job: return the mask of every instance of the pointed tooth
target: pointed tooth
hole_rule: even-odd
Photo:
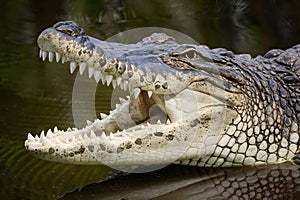
[[[107,84],[108,87],[112,81],[113,77],[112,75],[106,75],[105,77]]]
[[[89,120],[86,120],[86,122],[88,126],[92,124],[93,123]]]
[[[45,61],[48,55],[49,54],[45,51],[43,51],[42,54],[42,60]]]
[[[147,126],[151,125],[148,121],[146,124]]]
[[[52,133],[51,129],[49,129],[46,134],[46,137],[51,138],[53,137],[53,133]]]
[[[145,129],[145,127],[142,123],[141,128],[141,129]]]
[[[126,136],[126,132],[125,128],[122,132],[122,135],[123,137]]]
[[[139,88],[135,88],[133,91],[133,92],[135,99],[137,99],[141,91],[141,89]]]
[[[121,84],[122,80],[122,78],[121,77],[117,77],[116,80],[118,86]]]
[[[49,52],[48,54],[48,58],[49,62],[52,62],[54,57],[54,53],[53,52]]]
[[[123,85],[123,90],[126,91],[127,90],[128,82],[127,80],[124,80]]]
[[[70,63],[70,73],[72,74],[75,70],[77,66],[77,63],[73,61],[71,62]]]
[[[93,76],[94,72],[95,71],[93,67],[89,67],[88,70],[88,77],[91,78]]]
[[[149,98],[151,98],[151,97],[153,93],[153,91],[149,90],[147,92]]]
[[[114,138],[114,136],[112,132],[111,132],[109,136],[109,137],[112,141]]]
[[[71,132],[72,130],[69,126],[67,129],[67,132]]]
[[[107,115],[103,113],[100,113],[100,118],[103,119],[107,118]]]
[[[30,134],[32,133],[28,133],[27,140],[30,142],[34,142],[35,140],[35,138]]]
[[[127,101],[123,98],[119,97],[119,100],[121,104],[125,103]]]
[[[38,135],[35,135],[35,140],[38,141],[39,141],[40,137],[39,139]]]
[[[104,75],[101,77],[101,81],[104,86],[105,83],[105,75]]]
[[[58,131],[58,129],[56,125],[54,128],[54,131],[52,132],[57,133]]]
[[[117,83],[115,79],[113,79],[112,82],[113,89],[115,89],[117,85]]]
[[[166,123],[167,125],[171,124],[170,119],[167,119]]]
[[[56,62],[59,62],[60,60],[61,56],[57,51],[55,54]]]
[[[40,139],[43,140],[45,138],[45,134],[43,130],[40,135]]]
[[[157,122],[157,124],[161,124],[160,118]]]
[[[102,138],[103,140],[107,138],[106,134],[103,132],[102,132],[101,136],[101,140]]]
[[[92,138],[97,138],[96,135],[92,129],[90,133],[91,137]]]
[[[79,64],[79,70],[81,76],[84,72],[86,68],[86,63],[83,63],[83,62]]]
[[[43,51],[40,49],[39,52],[39,57],[42,58]]]
[[[63,54],[61,60],[62,64],[64,64],[66,60],[66,58]]]
[[[101,77],[101,72],[99,70],[95,70],[94,73],[94,77],[97,83],[99,82],[102,76]]]

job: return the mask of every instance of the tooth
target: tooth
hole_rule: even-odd
[[[114,90],[116,88],[117,84],[116,80],[112,80],[112,85]]]
[[[51,129],[49,129],[46,134],[46,137],[50,137],[49,138],[53,137],[53,133],[52,133]]]
[[[150,99],[153,93],[153,91],[149,90],[147,92],[148,94],[148,96]]]
[[[48,58],[49,62],[52,62],[54,57],[54,53],[53,52],[49,52],[48,54]]]
[[[45,137],[44,131],[43,130],[40,135],[41,142]]]
[[[96,135],[92,129],[90,133],[91,137],[92,138],[96,138]]]
[[[100,81],[101,76],[101,72],[99,70],[95,70],[94,73],[94,77],[97,83]]]
[[[32,133],[28,133],[27,140],[30,142],[34,142],[35,140],[35,138],[30,134]]]
[[[91,78],[93,76],[94,72],[95,71],[93,67],[89,67],[88,70],[88,77]]]
[[[125,128],[122,132],[122,135],[123,137],[126,136],[126,132]]]
[[[47,57],[48,53],[45,51],[43,51],[42,54],[42,59],[44,62]]]
[[[109,137],[112,141],[114,138],[114,136],[112,132],[111,132],[109,136]]]
[[[113,76],[111,75],[106,75],[105,77],[107,84],[107,86],[109,86],[113,78]]]
[[[137,99],[141,91],[141,89],[139,88],[135,88],[133,92],[134,94],[135,99]]]
[[[61,59],[62,64],[64,64],[66,60],[66,57],[63,55]]]
[[[167,125],[171,124],[170,120],[168,118],[166,122]]]
[[[72,61],[71,63],[70,61],[70,73],[72,74],[75,70],[77,66],[77,63]]]
[[[118,87],[121,83],[122,79],[121,77],[117,77],[116,79]]]
[[[147,124],[146,122],[147,126],[151,125],[148,121]]]
[[[126,91],[128,83],[128,82],[129,81],[125,80],[124,79],[123,86],[124,91]]]
[[[35,140],[38,141],[39,141],[39,139],[38,135],[35,135]]]
[[[80,63],[79,68],[80,75],[82,75],[84,72],[86,67],[86,63]]]
[[[141,129],[144,129],[146,127],[143,125],[141,125]]]
[[[93,123],[89,120],[86,120],[88,126],[92,124]]]
[[[42,139],[42,144],[45,146],[52,146],[53,144],[49,139],[45,138]]]
[[[102,131],[101,138],[102,139],[106,139],[107,137],[105,133],[103,132]]]
[[[107,118],[107,115],[103,113],[100,113],[100,118],[103,119]]]
[[[56,61],[57,62],[59,62],[61,57],[61,55],[57,52],[55,53]]]
[[[72,130],[69,126],[67,129],[67,132],[71,132]]]
[[[121,104],[125,103],[127,101],[123,98],[119,97],[119,100]]]
[[[58,131],[58,129],[56,125],[54,128],[54,131],[52,132],[57,133]]]
[[[157,124],[161,124],[160,118],[157,122]]]
[[[39,57],[42,58],[43,51],[40,49],[39,52]]]

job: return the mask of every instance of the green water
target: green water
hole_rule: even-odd
[[[72,87],[76,75],[70,75],[68,65],[44,62],[39,60],[36,38],[43,29],[61,20],[73,20],[82,25],[89,34],[101,39],[106,39],[120,32],[134,28],[145,27],[161,27],[175,30],[183,33],[191,37],[199,43],[207,45],[212,48],[217,47],[223,47],[238,53],[249,53],[256,55],[266,52],[269,48],[286,48],[300,42],[300,1],[243,1],[197,0],[136,1],[126,0],[100,1],[96,0],[84,1],[54,1],[12,0],[0,2],[0,131],[0,199],[56,199],[86,184],[99,181],[115,174],[113,170],[106,167],[92,166],[76,166],[53,163],[42,161],[25,152],[23,144],[28,132],[36,133],[57,126],[61,129],[74,126],[72,111]],[[99,86],[97,95],[96,112],[108,112],[111,106],[110,102],[111,88]]]

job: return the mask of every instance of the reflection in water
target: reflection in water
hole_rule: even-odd
[[[138,1],[130,0],[97,1],[93,0],[87,2],[76,0],[67,2],[54,0],[49,3],[30,0],[23,1],[17,0],[1,1],[0,40],[0,184],[0,199],[55,199],[84,185],[102,180],[115,174],[112,170],[102,166],[82,166],[66,165],[42,161],[25,152],[23,145],[27,132],[37,133],[46,128],[52,128],[56,124],[61,130],[73,125],[71,101],[73,84],[75,76],[69,74],[69,68],[60,64],[41,62],[38,58],[36,39],[41,30],[61,20],[74,20],[83,25],[87,32],[96,37],[104,39],[125,30],[149,26],[169,28],[183,33],[191,37],[201,44],[207,44],[210,48],[223,47],[236,52],[251,53],[255,55],[264,53],[271,48],[286,48],[300,42],[300,1],[277,1],[271,0],[261,1],[231,0],[227,1],[195,0]],[[275,196],[292,194],[298,191],[298,171],[294,166],[288,164],[261,167],[257,170],[253,168],[206,169],[177,166],[171,166],[156,172],[144,174],[134,174],[125,176],[82,189],[82,193],[76,192],[65,197],[77,199],[81,196],[92,198],[88,193],[101,196],[105,194],[107,198],[115,196],[132,199],[138,199],[138,195],[147,195],[144,199],[149,197],[164,199],[192,198],[197,199],[221,195],[258,195],[265,196],[269,194]],[[96,112],[108,112],[110,108],[111,89],[99,86],[96,101]],[[82,113],[84,119],[86,113]]]
[[[222,199],[296,199],[300,196],[294,196],[294,193],[300,189],[298,184],[300,180],[299,175],[299,167],[288,162],[276,165],[262,166],[256,168],[252,167],[244,168],[206,168],[175,166],[170,166],[159,171],[145,174],[132,174],[104,182],[88,186],[83,188],[79,191],[67,195],[62,199],[96,199],[107,200],[124,199],[129,200],[156,199],[167,200],[165,199],[179,200]]]

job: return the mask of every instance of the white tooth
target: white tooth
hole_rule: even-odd
[[[126,136],[126,132],[125,128],[122,132],[122,135],[123,137]]]
[[[107,115],[103,113],[100,113],[100,118],[103,119],[107,118]]]
[[[106,79],[105,81],[105,76],[104,74],[101,78],[101,81],[104,86]]]
[[[148,96],[150,99],[153,93],[153,91],[149,90],[147,92],[148,94]]]
[[[107,137],[105,133],[103,132],[102,131],[101,138],[102,139],[106,139]]]
[[[110,133],[109,137],[112,141],[114,138],[114,137],[113,133]]]
[[[49,52],[48,54],[48,58],[49,62],[52,62],[54,57],[54,53],[53,52]]]
[[[101,77],[101,72],[99,70],[95,70],[94,73],[94,77],[97,83],[100,81]]]
[[[43,51],[42,54],[42,60],[45,61],[46,57],[47,59],[48,53],[45,51]]]
[[[54,131],[52,132],[57,133],[58,131],[58,129],[56,125],[54,128]]]
[[[62,64],[64,64],[66,60],[66,57],[63,55],[61,59]]]
[[[45,134],[43,130],[40,135],[40,139],[43,140],[45,138]]]
[[[119,100],[121,104],[125,103],[127,101],[123,98],[119,97]]]
[[[135,88],[133,91],[135,99],[137,99],[141,91],[141,89],[139,88]]]
[[[56,61],[57,62],[59,62],[61,57],[61,55],[57,52],[55,53]]]
[[[122,79],[121,77],[117,77],[116,79],[118,87],[121,83]]]
[[[112,75],[106,75],[105,77],[107,84],[108,87],[112,81],[113,77]]]
[[[28,133],[27,140],[30,142],[34,142],[35,140],[35,138],[30,134],[32,133]]]
[[[72,130],[69,126],[67,129],[67,132],[71,132]]]
[[[71,63],[70,61],[70,73],[72,74],[75,70],[77,66],[77,63],[72,61]]]
[[[35,140],[38,141],[39,141],[39,139],[38,135],[35,135]]]
[[[158,119],[157,124],[161,124],[161,121],[159,120]]]
[[[39,53],[39,57],[42,58],[42,54],[43,52],[40,48]]]
[[[88,77],[91,78],[93,76],[94,72],[95,71],[93,67],[89,67],[88,70]]]
[[[89,120],[86,120],[88,126],[92,124],[93,123]]]
[[[144,129],[146,127],[143,125],[141,125],[141,129]]]
[[[130,100],[130,96],[127,95],[126,97],[129,101]]]
[[[96,135],[92,129],[90,133],[91,137],[92,138],[96,138]]]
[[[127,80],[124,80],[123,85],[123,90],[126,91],[127,90],[128,82]]]
[[[116,80],[112,80],[112,85],[114,90],[116,88],[117,84]]]
[[[146,124],[147,126],[151,125],[148,121]]]
[[[86,67],[86,63],[80,63],[79,66],[79,70],[81,76],[84,72]]]
[[[170,120],[168,118],[166,122],[167,125],[171,124]]]
[[[46,137],[51,138],[53,137],[53,133],[52,133],[51,129],[49,129],[46,134]]]

